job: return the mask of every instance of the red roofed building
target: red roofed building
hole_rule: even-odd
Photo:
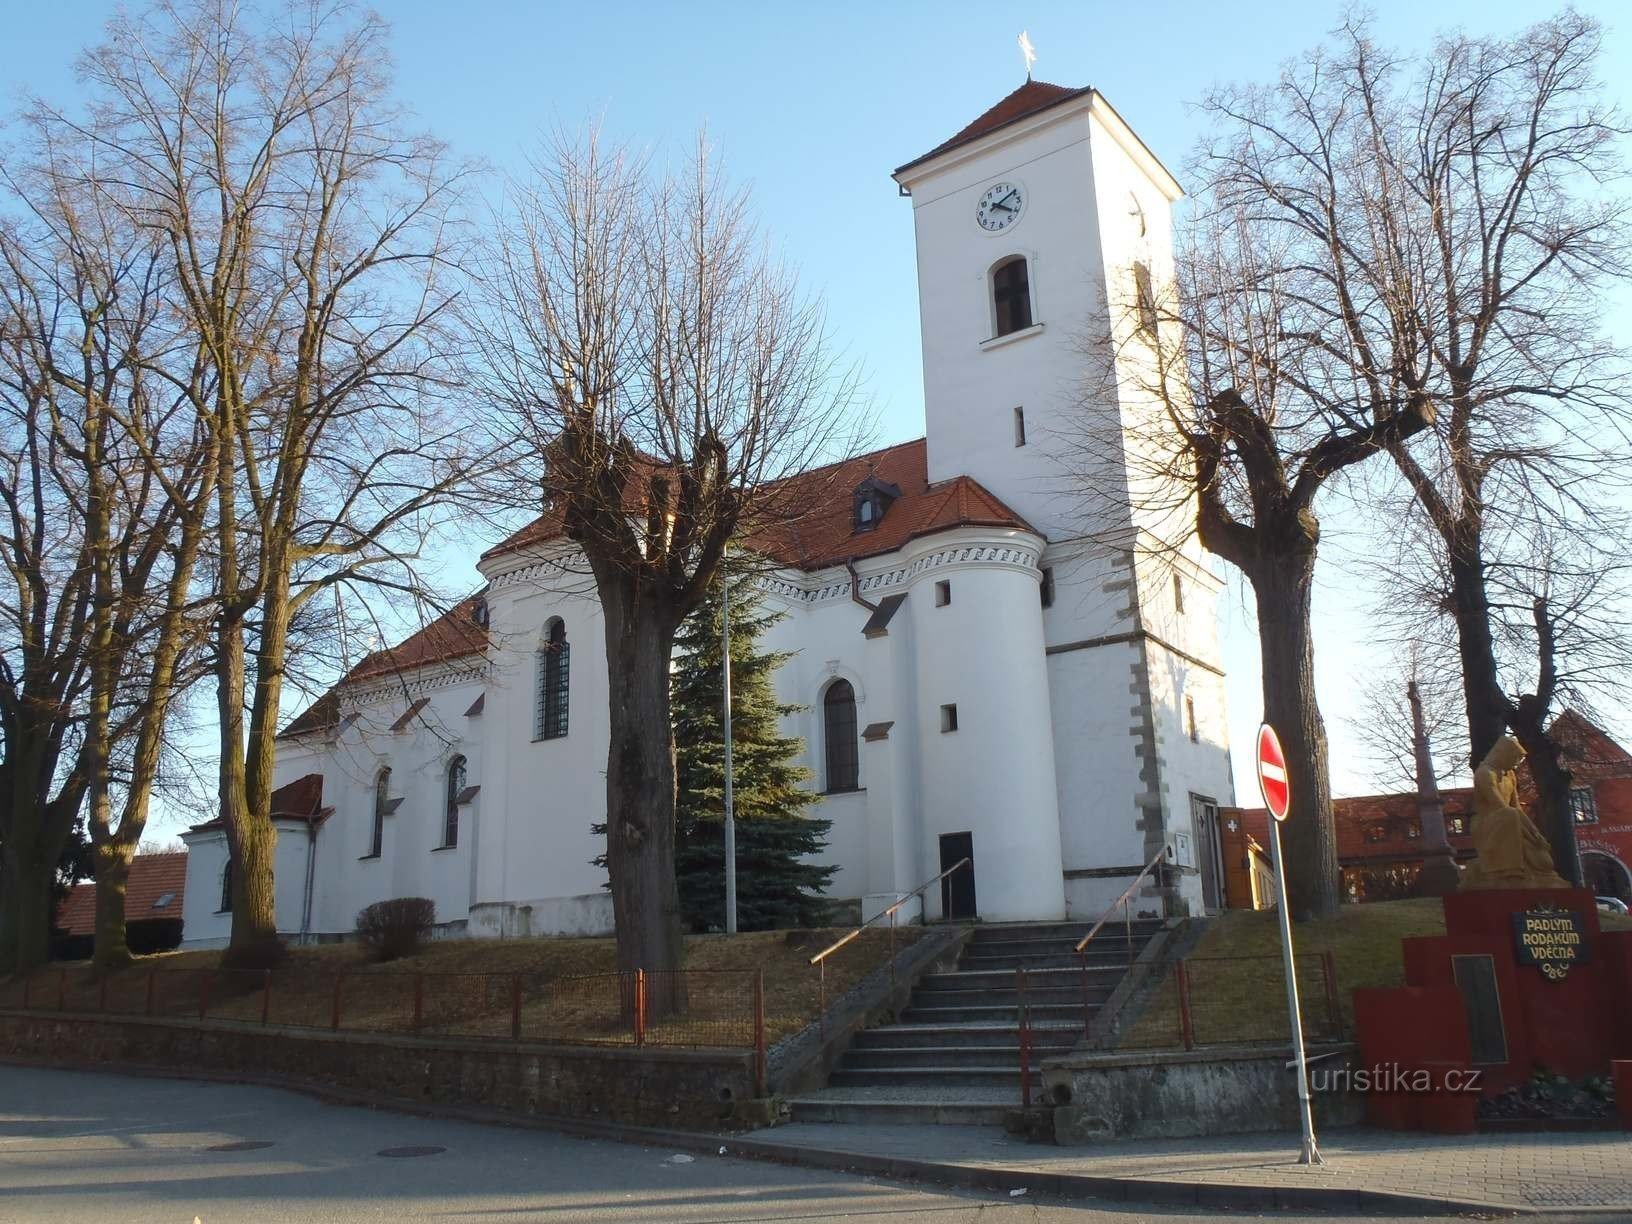
[[[1097,91],[1029,81],[879,185],[910,199],[919,278],[926,435],[769,482],[738,546],[773,562],[762,597],[784,615],[765,644],[790,656],[775,678],[831,827],[826,855],[838,869],[831,894],[872,914],[964,857],[974,864],[952,893],[930,892],[926,908],[1004,920],[1094,917],[1169,843],[1183,865],[1151,883],[1137,901],[1142,913],[1185,913],[1223,904],[1218,807],[1232,801],[1215,609],[1220,582],[1171,516],[1130,508],[1131,455],[1148,440],[1130,425],[1155,410],[1137,391],[1152,337],[1137,304],[1171,277],[1170,212],[1180,187]],[[279,743],[279,782],[318,780],[279,831],[278,926],[318,936],[348,933],[363,905],[397,895],[433,898],[443,923],[477,934],[607,931],[612,919],[593,826],[604,821],[608,738],[605,626],[587,567],[553,508],[480,553],[484,588],[389,649],[372,652],[284,727]],[[220,828],[194,829],[189,940],[225,939],[226,849]],[[655,482],[640,477],[621,490],[629,514],[646,517]],[[1116,352],[1090,358],[1084,337],[1116,335]]]
[[[1577,834],[1586,883],[1598,893],[1632,903],[1632,756],[1600,728],[1573,710],[1557,718],[1551,732],[1564,744],[1565,764],[1571,770]],[[1421,829],[1415,791],[1334,799],[1337,848],[1346,897],[1355,901],[1384,900],[1413,895],[1421,854]],[[1223,814],[1226,867],[1231,907],[1253,907],[1256,895],[1245,874],[1268,854],[1268,814],[1263,808],[1226,810]],[[1464,864],[1474,858],[1472,788],[1442,790],[1448,841],[1457,860]],[[1521,769],[1521,799],[1532,804],[1534,796],[1526,773]],[[1265,904],[1272,898],[1272,890],[1261,898]]]
[[[173,947],[181,942],[188,855],[183,851],[137,855],[132,859],[125,897],[127,939],[133,951],[144,952]],[[74,885],[57,910],[54,926],[65,938],[57,941],[70,959],[90,956],[95,928],[95,883],[86,882]]]

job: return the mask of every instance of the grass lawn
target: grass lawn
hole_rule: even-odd
[[[1355,988],[1404,986],[1402,938],[1445,934],[1443,910],[1437,897],[1344,906],[1334,919],[1294,924],[1293,939],[1298,961],[1299,992],[1306,1036],[1312,1040],[1353,1032],[1352,992]],[[1198,1044],[1287,1041],[1289,1033],[1277,916],[1274,911],[1228,910],[1211,920],[1206,933],[1186,960],[1194,1037]],[[1118,1044],[1120,1048],[1163,1048],[1182,1044],[1177,985],[1171,974],[1159,986],[1136,1023]],[[1331,953],[1341,1025],[1333,1023],[1321,960],[1323,953]],[[1632,918],[1599,914],[1604,930],[1632,929]]]
[[[523,1038],[628,1045],[633,1039],[628,1003],[631,980],[615,975],[615,948],[611,938],[540,938],[536,939],[461,939],[432,942],[415,956],[381,964],[369,961],[360,945],[348,943],[291,949],[266,994],[262,974],[219,971],[220,950],[179,952],[143,957],[130,969],[99,979],[85,964],[36,973],[29,987],[32,1006],[55,1008],[59,997],[70,1010],[195,1016],[206,1003],[209,1017],[259,1020],[264,1010],[269,1023],[329,1028],[339,991],[344,1029],[371,1031],[413,1030],[417,991],[423,1032],[508,1038],[518,1004]],[[684,1015],[653,1020],[645,1035],[651,1044],[751,1046],[753,1038],[753,974],[762,970],[768,1044],[799,1030],[818,1017],[819,975],[808,959],[846,932],[843,928],[687,937]],[[888,959],[889,931],[871,929],[827,960],[827,997],[830,1002]],[[0,1007],[22,1002],[22,982],[0,983]],[[924,927],[902,927],[895,932],[898,952],[923,935]],[[655,1002],[672,984],[648,974],[648,998]]]
[[[1288,1027],[1278,925],[1275,911],[1228,910],[1211,920],[1206,933],[1187,959],[1193,1029],[1197,1043],[1287,1041]],[[1331,952],[1342,1032],[1352,1032],[1352,993],[1356,987],[1404,985],[1401,938],[1445,933],[1440,900],[1426,898],[1345,906],[1334,919],[1294,924],[1293,935],[1306,1037],[1331,1037],[1337,1031],[1327,997],[1321,954]],[[1160,984],[1138,1021],[1119,1043],[1122,1048],[1150,1048],[1181,1044],[1177,985],[1171,975]]]

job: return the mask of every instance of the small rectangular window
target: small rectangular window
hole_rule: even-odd
[[[1183,615],[1185,609],[1182,576],[1176,572],[1173,576],[1173,594],[1176,613]]]
[[[1195,707],[1193,697],[1186,695],[1185,702],[1186,717],[1188,728],[1188,735],[1191,741],[1199,743],[1199,732]]]
[[[935,583],[935,606],[940,607],[949,605],[951,601],[950,580],[942,580]]]
[[[1043,608],[1051,607],[1055,598],[1054,575],[1051,567],[1044,567],[1041,572],[1040,591],[1040,600]]]
[[[944,704],[940,707],[941,729],[943,733],[955,732],[958,728],[957,705],[953,704]]]
[[[1599,821],[1593,790],[1587,787],[1571,789],[1569,798],[1570,806],[1576,824],[1595,824]]]
[[[1026,445],[1026,437],[1024,411],[1023,407],[1017,407],[1013,409],[1014,431],[1014,447],[1022,447]]]

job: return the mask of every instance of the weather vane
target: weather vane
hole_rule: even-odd
[[[1036,59],[1036,54],[1033,46],[1026,31],[1022,31],[1018,37],[1017,42],[1025,61],[1027,81],[1031,80],[1031,68]]]

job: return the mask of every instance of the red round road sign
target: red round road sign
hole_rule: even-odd
[[[1257,743],[1257,770],[1261,793],[1267,808],[1276,821],[1285,822],[1289,811],[1290,793],[1284,754],[1276,732],[1266,723],[1260,726]]]

